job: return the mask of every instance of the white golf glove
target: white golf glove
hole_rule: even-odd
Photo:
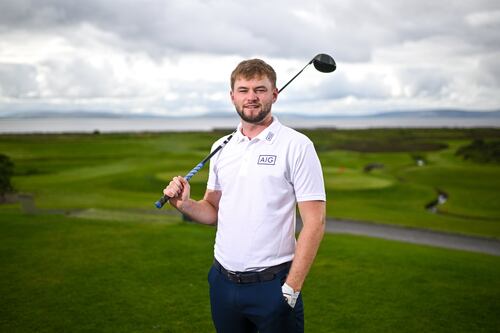
[[[294,308],[295,305],[300,293],[300,291],[295,292],[292,287],[291,288],[288,284],[284,283],[282,286],[282,293],[290,307]]]

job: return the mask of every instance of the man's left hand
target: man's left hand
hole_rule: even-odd
[[[296,291],[286,283],[285,282],[282,286],[282,291],[283,295],[290,307],[294,308],[295,305],[298,298],[300,294],[300,291]]]

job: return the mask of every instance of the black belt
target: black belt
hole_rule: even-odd
[[[214,266],[216,269],[218,271],[231,281],[240,284],[263,282],[272,280],[276,277],[277,273],[281,272],[286,269],[289,269],[291,262],[288,262],[278,265],[267,268],[265,270],[257,272],[234,272],[226,270],[218,261],[214,259]]]

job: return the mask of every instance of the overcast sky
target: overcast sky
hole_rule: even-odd
[[[337,62],[337,71],[331,74],[319,73],[311,66],[281,94],[273,109],[277,112],[320,114],[355,114],[394,110],[453,108],[472,110],[500,110],[500,1],[466,0],[437,1],[433,0],[350,0],[277,0],[273,1],[209,0],[123,0],[50,1],[38,0],[0,0],[0,114],[25,110],[69,111],[73,110],[106,111],[121,113],[149,113],[178,116],[220,111],[234,112],[229,99],[229,75],[238,62],[246,58],[260,57],[272,65],[278,73],[278,86],[283,85],[318,53],[329,53]]]

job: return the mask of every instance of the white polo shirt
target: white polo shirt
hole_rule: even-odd
[[[241,124],[229,143],[211,159],[207,189],[217,190],[222,192],[219,206],[217,230],[213,256],[227,269],[233,271],[242,271],[259,270],[293,260],[296,242],[295,237],[296,203],[301,201],[326,200],[323,177],[320,162],[312,142],[304,135],[283,125],[274,117],[273,123],[251,141],[241,133]],[[219,139],[213,146],[212,150],[219,146],[226,137]]]

